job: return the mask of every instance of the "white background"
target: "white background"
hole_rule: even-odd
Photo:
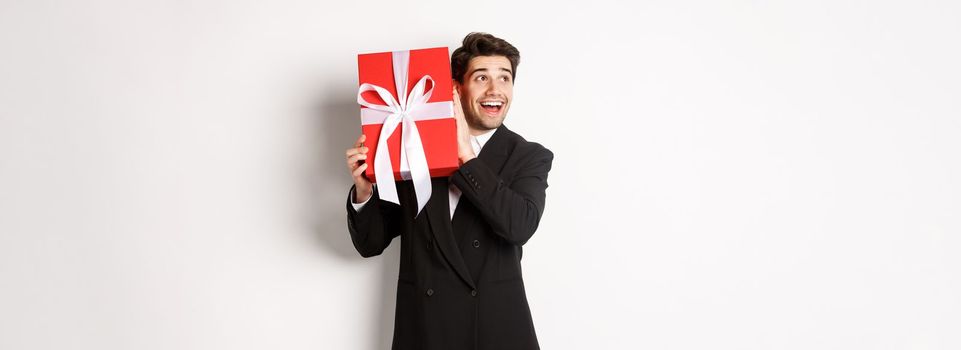
[[[546,211],[538,231],[525,248],[524,273],[538,337],[544,349],[961,349],[961,68],[961,7],[957,1],[632,2],[590,1],[578,3],[341,1],[1,1],[0,6],[0,349],[388,349],[392,334],[398,241],[381,256],[363,260],[352,247],[346,228],[345,200],[350,181],[342,154],[359,133],[356,53],[439,46],[456,47],[468,31],[489,31],[512,42],[523,54],[507,126],[555,152]]]

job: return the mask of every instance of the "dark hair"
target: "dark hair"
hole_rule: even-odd
[[[516,78],[516,72],[520,59],[519,51],[512,45],[504,40],[487,33],[477,32],[472,32],[463,39],[462,46],[458,48],[452,53],[451,60],[452,78],[462,84],[469,61],[473,58],[479,56],[504,56],[510,61],[511,65],[512,80]]]

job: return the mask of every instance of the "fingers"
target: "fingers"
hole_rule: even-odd
[[[369,148],[363,145],[367,135],[362,134],[355,143],[353,148],[347,149],[345,155],[348,158],[358,153],[365,154],[369,151]]]
[[[355,178],[367,168],[367,164],[360,164],[360,162],[367,159],[368,147],[364,146],[363,143],[367,136],[362,134],[358,138],[353,147],[346,150],[345,154],[347,166]]]
[[[350,168],[350,169],[354,169],[354,167],[356,167],[359,160],[363,160],[367,159],[367,155],[366,154],[358,153],[347,157],[347,163]]]
[[[355,148],[351,148],[346,151],[346,157],[350,157],[357,154],[365,154],[370,150],[365,146]]]
[[[369,164],[365,163],[363,164],[362,164],[352,171],[352,176],[356,178],[361,176],[367,168]]]
[[[368,166],[367,162],[361,163],[361,161],[366,160],[369,148],[363,145],[367,135],[361,134],[355,143],[353,148],[347,149],[345,153],[347,165],[356,184],[369,184],[368,180],[363,175]]]
[[[453,98],[454,116],[458,124],[464,121],[463,111],[460,100],[456,87],[453,92]]]

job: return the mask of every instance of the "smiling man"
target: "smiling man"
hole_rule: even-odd
[[[367,154],[363,134],[345,154],[354,182],[347,203],[348,228],[355,248],[364,257],[379,256],[396,236],[401,236],[401,251],[392,349],[482,349],[486,350],[539,349],[533,321],[526,295],[521,266],[522,248],[536,231],[545,206],[547,179],[554,158],[551,151],[514,133],[503,124],[513,98],[513,88],[520,56],[518,50],[506,41],[484,33],[471,33],[464,38],[462,46],[454,51],[451,58],[460,167],[450,178],[432,178],[433,192],[422,214],[415,217],[416,201],[411,181],[403,181],[398,188],[400,206],[379,199],[377,188],[364,176]]]

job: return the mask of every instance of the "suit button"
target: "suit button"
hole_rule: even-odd
[[[433,290],[429,288],[426,292],[427,296],[431,296],[435,293],[434,292]]]
[[[479,240],[474,240],[473,242],[473,246],[476,248],[480,246],[480,244]]]
[[[471,295],[475,297],[477,296],[477,292],[476,290],[472,290],[471,293]]]

